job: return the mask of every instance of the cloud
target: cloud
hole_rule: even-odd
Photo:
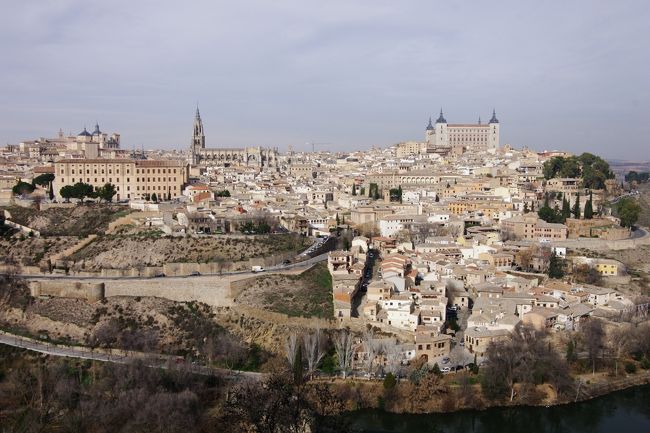
[[[53,2],[10,2],[0,19],[0,53],[5,61],[0,74],[0,140],[7,142],[54,134],[59,128],[77,130],[97,119],[104,129],[120,131],[127,146],[168,147],[187,146],[195,101],[200,101],[209,144],[229,146],[260,144],[301,147],[308,140],[332,142],[335,151],[420,138],[428,117],[444,105],[449,121],[473,121],[496,106],[502,123],[504,142],[541,149],[554,147],[578,151],[587,149],[610,156],[634,156],[644,148],[649,107],[645,73],[650,62],[650,54],[644,44],[650,37],[647,25],[650,6],[644,1],[611,2],[582,0],[552,4],[531,1],[467,2],[393,1],[165,1],[100,1],[60,0]]]

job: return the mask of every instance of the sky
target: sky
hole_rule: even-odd
[[[501,143],[541,150],[590,151],[609,158],[650,160],[650,0],[567,0],[561,1],[487,0],[351,0],[181,1],[153,0],[0,0],[0,144],[56,135],[59,130],[75,133],[98,122],[104,132],[120,132],[123,147],[188,148],[196,104],[200,106],[208,147],[271,146],[308,150],[315,141],[322,150],[345,151],[391,145],[404,140],[422,140],[429,115],[435,119],[441,107],[450,124],[488,120],[494,107],[501,124]]]

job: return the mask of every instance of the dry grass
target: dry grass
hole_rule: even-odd
[[[165,263],[178,262],[228,262],[246,260],[250,258],[265,257],[286,253],[297,253],[306,247],[308,240],[298,235],[289,234],[275,235],[265,235],[246,237],[216,236],[195,238],[191,237],[162,237],[160,232],[149,231],[145,232],[102,236],[70,257],[74,261],[85,261],[85,269],[101,269],[105,268],[120,269],[144,266],[160,266]]]
[[[268,275],[262,276],[242,282],[245,287],[235,301],[241,304],[294,316],[331,318],[333,314],[332,293],[332,282],[331,277],[325,265],[319,264],[299,275]]]
[[[133,211],[122,206],[107,204],[86,204],[68,208],[51,208],[41,211],[34,208],[28,208],[17,206],[6,208],[10,213],[13,221],[39,231],[42,236],[70,236],[85,237],[90,234],[102,233],[107,229],[110,222]]]

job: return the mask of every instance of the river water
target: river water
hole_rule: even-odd
[[[482,411],[464,411],[446,414],[408,415],[387,413],[377,410],[366,410],[356,411],[350,414],[353,424],[359,431],[373,433],[461,433],[465,432],[480,433],[603,433],[607,432],[624,433],[650,433],[650,384],[614,393],[585,402],[547,408],[531,407],[495,408]]]

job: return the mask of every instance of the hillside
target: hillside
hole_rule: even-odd
[[[232,284],[235,290],[241,290],[236,299],[236,303],[243,305],[295,316],[331,318],[333,313],[332,294],[332,282],[330,274],[324,264],[319,264],[299,275],[266,275],[237,282]]]
[[[310,243],[309,239],[293,234],[285,234],[246,236],[164,237],[160,231],[149,231],[135,233],[124,233],[101,236],[68,258],[77,262],[82,262],[85,270],[122,269],[145,266],[158,266],[172,262],[230,262],[284,254],[292,256],[300,252]]]
[[[103,205],[87,204],[72,207],[60,208],[50,208],[40,211],[34,208],[28,208],[17,206],[3,208],[11,213],[11,219],[15,222],[39,231],[42,236],[71,236],[84,237],[90,234],[102,233],[106,231],[110,222],[133,211],[123,206],[102,204]]]

